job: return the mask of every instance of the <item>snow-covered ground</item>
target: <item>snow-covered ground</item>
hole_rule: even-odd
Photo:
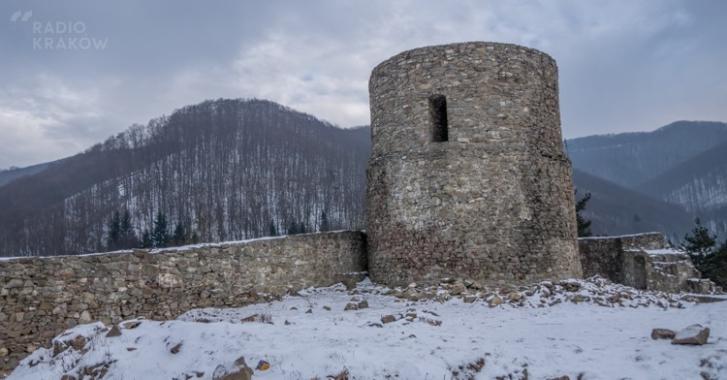
[[[388,295],[392,292],[365,281],[352,290],[339,286],[307,290],[275,302],[232,309],[207,309],[193,310],[172,321],[146,321],[120,324],[120,336],[107,337],[109,327],[99,323],[77,326],[56,338],[56,356],[53,349],[40,349],[25,359],[9,379],[60,379],[63,374],[95,374],[107,379],[212,379],[214,375],[234,371],[236,359],[242,356],[253,370],[261,360],[270,364],[269,370],[255,370],[252,379],[325,379],[347,371],[350,379],[503,379],[551,379],[566,375],[573,379],[727,379],[727,302],[695,303],[661,294],[644,293],[603,282],[573,281],[574,286],[539,286],[518,296],[501,293],[502,304],[491,307],[493,295],[470,298],[444,297],[414,301]],[[696,322],[711,328],[708,344],[701,346],[673,346],[669,340],[651,340],[651,328],[681,329]],[[365,300],[369,307],[353,310],[344,310],[349,303],[357,304]],[[382,323],[383,316],[393,316],[394,322]],[[76,339],[76,349],[67,342]]]

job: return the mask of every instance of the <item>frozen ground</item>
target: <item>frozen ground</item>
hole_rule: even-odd
[[[121,379],[212,379],[215,372],[233,371],[235,360],[242,356],[253,369],[262,359],[271,365],[267,370],[256,370],[252,379],[325,379],[347,372],[350,379],[551,379],[566,375],[573,379],[727,379],[727,302],[698,304],[600,282],[572,281],[579,286],[539,286],[517,296],[502,294],[503,304],[491,307],[493,295],[482,294],[466,303],[459,296],[415,301],[390,296],[391,292],[364,282],[349,292],[341,285],[328,288],[310,289],[280,301],[234,309],[207,309],[193,310],[172,321],[145,321],[121,324],[120,336],[106,337],[109,327],[99,323],[77,326],[56,338],[56,349],[39,349],[21,363],[9,379],[59,379],[65,374],[88,378]],[[712,329],[708,344],[701,346],[676,346],[665,340],[651,340],[650,332],[657,327],[677,330],[698,322]],[[344,311],[353,298],[354,303],[366,300],[368,308]],[[382,323],[382,316],[393,316],[394,322]],[[76,349],[68,342],[76,338]]]

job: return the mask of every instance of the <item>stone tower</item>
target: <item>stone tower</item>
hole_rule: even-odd
[[[582,276],[577,251],[574,199],[570,162],[563,152],[558,101],[557,67],[554,59],[540,51],[510,44],[471,42],[420,48],[401,53],[379,64],[373,71],[369,82],[373,146],[368,168],[368,209],[369,269],[372,280],[391,285],[403,285],[410,282],[433,283],[444,277],[468,278],[485,283],[517,283]]]

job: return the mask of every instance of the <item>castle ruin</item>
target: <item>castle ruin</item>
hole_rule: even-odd
[[[446,277],[474,280],[486,285],[513,284],[578,277],[597,274],[644,289],[712,291],[710,284],[695,278],[699,274],[677,254],[664,255],[665,240],[662,235],[646,234],[624,237],[582,239],[579,258],[570,163],[562,148],[559,115],[556,61],[542,52],[510,44],[474,42],[413,49],[399,54],[375,67],[370,82],[373,147],[368,170],[368,228],[366,233],[352,231],[312,234],[239,242],[215,243],[160,250],[138,249],[128,252],[40,258],[9,258],[0,260],[0,378],[17,365],[19,361],[40,346],[50,347],[52,337],[75,325],[100,320],[107,324],[142,316],[154,319],[169,319],[196,307],[233,307],[273,299],[309,286],[327,286],[338,282],[355,283],[368,273],[373,281],[390,285],[435,283]]]
[[[410,282],[433,283],[444,277],[464,277],[488,283],[517,283],[582,276],[577,250],[574,199],[570,162],[563,150],[559,115],[557,69],[555,61],[545,53],[516,45],[498,43],[470,42],[420,48],[403,52],[381,63],[374,69],[369,83],[373,147],[368,170],[368,223],[369,269],[372,280],[391,285],[403,285]]]

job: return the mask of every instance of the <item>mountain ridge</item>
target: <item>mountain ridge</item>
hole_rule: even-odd
[[[66,254],[103,250],[108,231],[107,223],[113,213],[129,210],[137,238],[153,228],[155,215],[162,210],[171,225],[182,224],[187,231],[194,231],[201,240],[210,242],[263,236],[274,230],[282,233],[293,224],[298,228],[314,231],[322,228],[362,228],[365,165],[369,149],[367,129],[342,129],[309,115],[269,101],[254,99],[218,99],[180,108],[170,115],[153,119],[145,126],[136,125],[79,154],[51,166],[52,169],[21,178],[0,187],[0,206],[8,211],[0,215],[0,255],[9,256]]]

